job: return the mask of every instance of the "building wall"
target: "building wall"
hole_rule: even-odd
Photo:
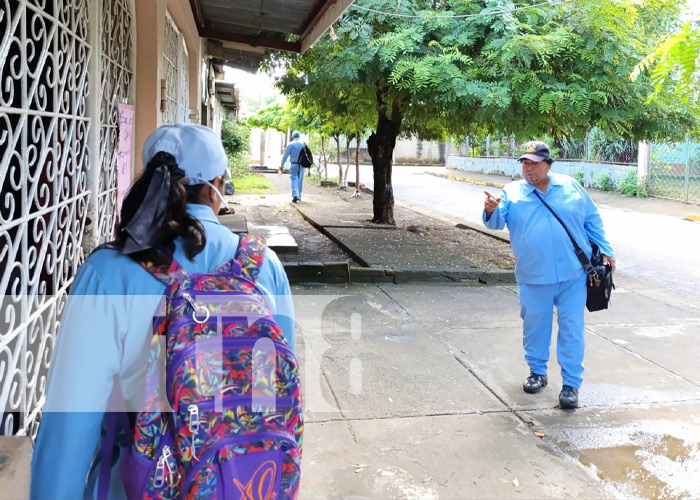
[[[278,168],[281,160],[285,143],[285,138],[284,134],[278,131],[270,129],[264,131],[260,128],[255,128],[251,130],[250,156],[252,164],[257,165],[267,166],[271,168]]]
[[[189,0],[140,0],[136,2],[137,47],[137,59],[135,145],[134,151],[141,152],[146,139],[151,132],[162,124],[161,99],[161,81],[163,74],[161,61],[164,48],[164,40],[166,17],[166,11],[170,14],[178,29],[182,33],[187,49],[189,62],[189,95],[190,109],[199,110],[203,92],[201,73],[202,69],[203,47],[190,8]],[[140,172],[143,167],[139,154],[135,161],[135,173]]]

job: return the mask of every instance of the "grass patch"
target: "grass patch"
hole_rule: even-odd
[[[269,180],[262,176],[251,174],[232,178],[235,188],[235,194],[270,194],[276,192]]]
[[[338,177],[333,177],[329,176],[327,180],[323,175],[320,175],[313,174],[309,177],[305,177],[304,182],[308,182],[316,186],[321,186],[321,182],[324,181],[334,182],[337,185],[339,181]]]

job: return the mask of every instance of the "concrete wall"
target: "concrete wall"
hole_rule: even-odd
[[[446,143],[431,141],[422,141],[414,137],[410,139],[397,140],[394,152],[394,163],[401,164],[432,164],[445,165],[448,148]],[[363,163],[371,163],[371,158],[368,152],[365,139],[360,143],[360,161]],[[350,148],[351,157],[354,158],[355,153],[354,140]],[[331,150],[335,155],[335,146]],[[335,142],[331,140],[331,144],[334,146]]]
[[[255,128],[251,130],[250,154],[252,164],[266,166],[273,168],[278,168],[283,154],[284,144],[284,134],[278,131],[270,129],[264,131],[260,128]]]
[[[626,165],[573,161],[555,161],[552,167],[553,172],[571,175],[578,172],[583,172],[584,186],[589,187],[594,185],[596,176],[602,173],[606,174],[618,183],[627,176],[630,171],[637,173],[637,165]],[[514,177],[521,177],[521,167],[519,162],[512,158],[494,158],[447,156],[447,167],[459,170],[498,174]]]
[[[134,168],[137,175],[142,171],[141,154],[145,141],[149,134],[161,124],[162,116],[160,109],[161,94],[160,83],[162,76],[162,61],[164,46],[166,11],[168,11],[184,38],[188,53],[189,65],[189,109],[201,109],[202,83],[201,75],[203,51],[201,42],[188,0],[137,0],[135,4],[136,14],[136,51],[137,57],[135,79],[136,90],[135,139],[135,156]]]
[[[394,163],[433,163],[444,164],[446,159],[445,152],[446,148],[445,143],[430,141],[422,141],[415,137],[410,139],[398,140],[394,152]]]

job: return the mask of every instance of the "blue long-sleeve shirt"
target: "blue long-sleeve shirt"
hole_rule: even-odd
[[[64,314],[51,364],[46,403],[32,460],[31,498],[45,500],[84,499],[89,467],[99,446],[101,426],[115,376],[127,405],[139,401],[143,388],[151,338],[151,322],[165,289],[164,285],[154,278],[137,263],[117,251],[105,249],[93,253],[78,270]],[[220,224],[211,208],[203,205],[189,205],[188,211],[203,224],[207,239],[205,249],[190,262],[185,255],[181,242],[177,240],[174,258],[190,273],[205,273],[234,257],[240,238]],[[295,339],[293,306],[290,287],[283,267],[275,253],[268,249],[258,280],[258,286],[265,295],[286,338],[293,349]],[[118,473],[113,475],[110,491],[120,491],[120,482]]]
[[[574,248],[564,229],[533,192],[537,189],[523,180],[508,183],[501,192],[499,205],[490,216],[483,212],[483,222],[489,229],[502,229],[507,225],[514,255],[517,259],[515,274],[518,282],[532,284],[550,284],[574,279],[582,273],[583,269],[574,252]],[[598,245],[602,254],[614,257],[613,249],[606,237],[599,211],[587,192],[576,180],[566,175],[550,173],[550,181],[546,193],[537,190],[567,226],[573,237],[590,259],[592,250],[589,239]]]
[[[300,155],[302,151],[306,145],[301,139],[296,139],[289,143],[286,148],[283,155],[281,162],[281,167],[285,167],[284,166],[288,158],[291,163],[298,164]]]

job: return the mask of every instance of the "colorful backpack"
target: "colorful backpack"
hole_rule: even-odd
[[[154,330],[144,410],[137,414],[133,444],[121,462],[121,472],[128,499],[182,498],[193,499],[281,500],[296,498],[299,488],[303,423],[303,414],[298,362],[275,321],[265,298],[255,283],[264,259],[265,239],[242,234],[236,257],[209,274],[188,274],[175,260],[169,268],[146,263],[141,266],[167,286],[161,309],[162,315],[154,319]],[[158,364],[164,348],[166,362]]]

